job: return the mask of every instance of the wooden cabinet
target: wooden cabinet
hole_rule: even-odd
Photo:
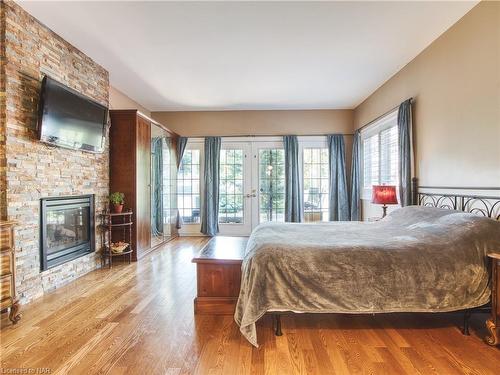
[[[10,308],[9,319],[15,324],[20,320],[19,309],[19,305],[16,297],[15,282],[15,264],[14,241],[13,232],[14,222],[0,222],[0,305],[2,311]]]
[[[155,246],[162,243],[156,240],[152,247],[152,236],[151,223],[152,169],[151,160],[152,156],[151,145],[153,128],[159,128],[163,137],[167,138],[174,151],[177,135],[162,125],[135,110],[110,110],[110,116],[111,120],[110,135],[110,192],[118,191],[125,194],[125,208],[133,210],[132,245],[134,251],[131,256],[133,260],[139,259],[149,252]]]

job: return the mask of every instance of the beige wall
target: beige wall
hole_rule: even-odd
[[[355,109],[354,124],[356,129],[395,106],[408,97],[414,97],[414,127],[417,175],[422,185],[491,186],[500,186],[500,2],[483,2],[474,8],[451,28]]]
[[[353,110],[267,110],[261,111],[207,111],[185,112],[153,112],[151,117],[183,136],[223,136],[246,135],[282,135],[286,134],[305,135],[340,133],[352,133]]]
[[[109,101],[110,109],[137,109],[144,114],[150,117],[151,115],[151,111],[141,105],[116,88],[110,85],[109,88]]]
[[[356,108],[354,114],[354,127],[358,128],[397,105],[409,96],[415,98],[414,113],[414,131],[416,158],[416,174],[421,185],[434,186],[500,186],[500,2],[481,2],[432,44]]]

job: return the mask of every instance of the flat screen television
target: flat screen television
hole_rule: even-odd
[[[40,141],[61,147],[90,152],[99,153],[104,151],[108,108],[50,78],[45,76],[42,82],[40,97],[38,124],[38,136]]]

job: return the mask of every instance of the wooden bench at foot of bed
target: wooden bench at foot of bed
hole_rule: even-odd
[[[240,290],[241,272],[241,266],[248,237],[220,237],[216,236],[210,240],[207,244],[192,261],[197,266],[197,296],[194,301],[194,308],[195,314],[233,315]]]

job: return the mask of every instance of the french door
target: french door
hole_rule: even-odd
[[[268,221],[284,221],[284,197],[285,193],[284,158],[283,146],[281,141],[251,141],[223,141],[221,146],[220,165],[219,208],[219,221],[220,235],[249,235],[258,224]]]
[[[250,233],[252,229],[252,201],[251,184],[252,180],[251,157],[251,145],[247,142],[225,142],[221,143],[220,160],[219,199],[219,229],[221,235],[246,235]]]

